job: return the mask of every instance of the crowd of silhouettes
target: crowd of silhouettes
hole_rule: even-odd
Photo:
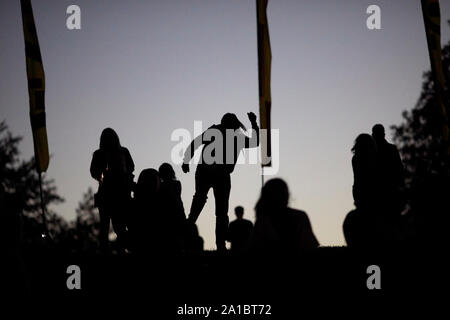
[[[90,171],[93,178],[99,182],[99,187],[95,197],[95,203],[100,215],[100,242],[102,251],[108,252],[110,222],[117,237],[117,248],[122,253],[127,251],[142,254],[150,252],[158,254],[188,252],[198,252],[203,250],[203,240],[199,235],[195,222],[204,206],[209,188],[213,189],[216,202],[216,245],[219,252],[227,251],[225,241],[230,241],[232,253],[240,253],[248,251],[258,251],[262,248],[269,250],[280,247],[293,250],[318,247],[318,243],[314,235],[306,213],[288,208],[288,191],[286,183],[280,179],[272,179],[265,184],[261,193],[261,197],[256,206],[256,223],[254,229],[252,222],[243,218],[244,210],[241,206],[235,208],[236,220],[230,223],[228,216],[229,198],[231,187],[230,175],[233,171],[240,151],[244,148],[258,147],[259,137],[256,116],[252,113],[247,114],[254,130],[251,138],[240,132],[232,138],[238,140],[240,134],[242,145],[234,145],[235,154],[231,162],[225,162],[227,148],[224,148],[223,162],[213,163],[206,161],[197,165],[195,192],[188,218],[181,198],[182,187],[175,174],[173,167],[168,163],[163,163],[158,170],[152,168],[144,169],[139,175],[136,183],[134,183],[134,163],[128,149],[120,145],[119,137],[113,129],[109,128],[104,129],[100,138],[100,148],[93,153]],[[223,117],[219,125],[214,125],[207,130],[216,129],[226,135],[227,128],[236,131],[245,128],[234,114],[227,113]],[[193,142],[187,150],[182,168],[185,173],[189,171],[189,161],[199,144]]]
[[[233,253],[255,252],[297,252],[315,248],[319,246],[306,213],[289,207],[289,190],[286,182],[278,178],[268,180],[262,188],[260,197],[255,207],[256,218],[255,225],[244,217],[244,208],[240,206],[235,207],[236,220],[229,223],[228,212],[231,183],[230,175],[233,171],[240,151],[244,148],[250,148],[259,146],[258,127],[254,113],[247,114],[254,130],[250,137],[239,131],[246,128],[234,114],[226,113],[219,124],[211,126],[191,143],[185,152],[182,172],[189,173],[189,163],[196,149],[203,144],[208,145],[212,140],[202,139],[214,128],[226,136],[225,131],[230,129],[238,133],[233,139],[243,138],[240,145],[234,145],[234,158],[227,163],[227,147],[223,151],[223,162],[199,161],[195,177],[195,192],[187,218],[181,197],[182,187],[170,163],[163,163],[158,169],[146,168],[140,173],[136,184],[133,180],[134,163],[129,151],[121,145],[117,134],[110,128],[103,129],[100,139],[100,148],[94,152],[90,169],[92,177],[100,183],[94,201],[100,212],[100,241],[102,249],[107,251],[110,221],[116,234],[119,250],[141,253],[150,252],[170,253],[185,252],[198,252],[203,250],[203,242],[195,223],[205,204],[209,189],[213,188],[215,199],[216,231],[216,245],[218,251],[227,251],[225,241],[230,242]],[[372,127],[372,134],[363,133],[357,136],[352,149],[353,155],[351,163],[353,168],[354,180],[352,191],[355,207],[345,218],[343,226],[345,239],[349,247],[392,246],[400,241],[401,215],[405,208],[403,165],[397,148],[385,140],[385,129],[380,123]],[[206,146],[201,153],[204,158]]]
[[[99,182],[99,187],[95,197],[95,206],[99,209],[100,219],[100,244],[103,252],[108,252],[108,235],[111,221],[114,232],[117,236],[117,247],[120,254],[126,251],[141,254],[151,252],[155,254],[177,253],[183,251],[203,251],[203,241],[200,237],[195,225],[187,226],[181,195],[181,184],[176,178],[173,167],[167,163],[163,163],[158,170],[151,168],[144,169],[139,175],[136,184],[133,180],[134,163],[127,148],[120,146],[118,135],[112,128],[107,128],[102,131],[100,142],[100,148],[94,152],[90,169],[92,177]]]

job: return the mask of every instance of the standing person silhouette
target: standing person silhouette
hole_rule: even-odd
[[[386,211],[394,213],[395,212],[399,214],[402,208],[401,194],[401,190],[403,187],[404,182],[403,177],[403,164],[396,146],[386,141],[385,136],[385,128],[380,124],[375,124],[372,129],[372,134],[377,146],[377,162],[379,169],[380,189],[382,198],[381,200],[385,203]]]
[[[231,251],[235,252],[239,251],[245,248],[251,235],[253,228],[252,222],[248,220],[243,218],[244,214],[244,208],[241,206],[237,206],[235,209],[236,220],[232,221],[229,225],[228,232],[228,241],[231,242]]]
[[[244,126],[233,113],[226,113],[222,118],[220,124],[211,126],[200,135],[193,140],[190,145],[185,151],[182,169],[184,173],[189,172],[189,162],[192,158],[196,149],[202,145],[204,145],[199,163],[196,170],[195,177],[195,192],[188,217],[188,223],[195,223],[203,208],[207,199],[207,194],[210,188],[214,190],[215,202],[216,228],[215,230],[217,251],[226,251],[225,242],[229,220],[228,216],[229,198],[231,187],[231,181],[230,176],[233,171],[239,155],[242,149],[247,148],[253,148],[259,146],[259,128],[256,121],[256,115],[251,112],[247,114],[252,126],[253,132],[250,138],[240,131],[240,129],[246,130]]]
[[[118,250],[123,252],[125,248],[126,228],[126,221],[125,213],[130,206],[131,194],[133,183],[134,162],[127,148],[121,146],[117,133],[112,128],[106,128],[101,133],[99,149],[93,153],[90,169],[91,176],[99,182],[99,188],[95,198],[95,204],[99,208],[100,220],[100,244],[102,251],[108,250],[108,238],[110,223],[112,221],[113,229],[117,236]]]

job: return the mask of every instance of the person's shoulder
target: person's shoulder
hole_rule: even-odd
[[[209,126],[207,130],[214,129],[220,130],[222,127],[220,124],[214,124],[210,126],[210,128]]]
[[[305,211],[292,208],[288,207],[287,209],[287,213],[293,217],[294,219],[299,220],[308,220],[308,216],[306,212]]]
[[[182,187],[181,182],[178,180],[172,180],[169,182],[171,187],[175,193],[181,193]]]
[[[93,157],[99,157],[103,155],[103,153],[101,149],[98,149],[93,152]]]
[[[250,227],[250,226],[253,227],[253,223],[249,220],[248,219],[244,219],[245,224]]]
[[[121,151],[125,153],[128,153],[129,155],[129,151],[126,147],[122,146],[121,147]]]
[[[397,152],[398,150],[398,149],[396,145],[391,143],[387,143],[387,145],[388,149],[389,149],[394,152]]]

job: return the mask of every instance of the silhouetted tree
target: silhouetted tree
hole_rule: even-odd
[[[98,213],[94,206],[94,192],[90,186],[87,191],[83,194],[82,199],[78,204],[78,208],[76,210],[76,217],[74,235],[75,233],[75,239],[77,243],[77,249],[84,252],[93,252],[98,251],[99,245],[100,222]]]
[[[7,237],[14,237],[21,233],[25,244],[35,243],[41,237],[42,231],[42,216],[39,189],[39,182],[38,175],[35,169],[35,163],[34,158],[27,160],[23,160],[19,158],[20,153],[18,147],[22,138],[18,136],[14,136],[9,130],[5,120],[0,123],[0,178],[4,210],[1,219],[4,224],[14,235],[7,235]],[[46,208],[48,227],[50,234],[56,238],[68,228],[68,223],[51,209],[51,205],[60,203],[65,200],[58,195],[56,187],[53,180],[45,177],[43,175],[43,195]],[[18,231],[22,228],[22,232]]]
[[[405,166],[406,182],[409,188],[413,182],[414,178],[427,172],[439,175],[443,175],[447,174],[449,163],[447,155],[447,148],[442,142],[442,120],[437,99],[433,79],[432,71],[426,71],[423,76],[422,92],[415,106],[412,110],[403,112],[404,122],[397,126],[392,126],[394,136],[393,138],[400,151]],[[443,47],[442,53],[444,74],[448,85],[450,79],[450,42]],[[446,105],[450,105],[448,90],[444,93]]]
[[[403,112],[404,122],[397,126],[392,126],[395,142],[399,148],[405,168],[406,190],[405,196],[407,201],[410,215],[412,219],[412,232],[418,244],[428,247],[433,247],[446,241],[448,222],[444,221],[448,215],[450,208],[450,202],[448,196],[450,192],[450,186],[448,174],[450,163],[446,145],[443,140],[442,135],[443,118],[439,109],[432,72],[424,72],[422,90],[418,102],[412,110]],[[450,79],[450,42],[443,47],[442,54],[442,63],[447,85]],[[450,102],[448,89],[445,88],[444,97],[448,115]]]

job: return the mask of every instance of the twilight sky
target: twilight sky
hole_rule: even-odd
[[[136,179],[142,169],[150,167],[157,168],[163,162],[170,162],[171,149],[177,144],[170,139],[174,129],[185,128],[193,134],[195,120],[202,120],[204,128],[219,122],[224,112],[234,112],[249,127],[246,112],[252,111],[258,114],[258,101],[255,0],[163,0],[155,1],[121,0],[40,0],[32,2],[46,75],[46,105],[49,146],[52,157],[47,175],[55,179],[59,192],[67,201],[54,209],[69,220],[74,218],[76,205],[89,186],[96,188],[96,182],[88,175],[92,153],[97,147],[102,129],[109,126],[118,132],[122,144],[130,150],[136,165]],[[401,111],[413,107],[419,96],[423,73],[429,65],[420,1],[364,0],[271,0],[267,6],[272,49],[272,125],[280,131],[280,169],[277,175],[288,182],[291,192],[291,206],[307,211],[316,235],[322,245],[341,245],[345,243],[342,231],[342,222],[347,212],[353,208],[351,189],[353,181],[350,150],[354,139],[360,132],[369,132],[373,124],[382,123],[387,127],[401,122]],[[25,137],[20,147],[25,159],[33,154],[26,79],[23,35],[19,1],[0,1],[0,119],[6,119],[12,133]],[[259,165],[238,165],[233,173],[229,216],[234,220],[233,207],[243,205],[248,219],[254,220],[254,207],[261,185]],[[207,249],[214,248],[214,204],[212,190],[208,202],[197,223]],[[177,165],[175,171],[183,186],[183,202],[188,213],[194,191],[194,165],[186,176]],[[66,8],[73,3],[81,7],[82,30],[67,30],[66,25]],[[371,3],[381,7],[381,30],[368,30],[366,9]],[[450,2],[441,0],[442,21],[450,20]],[[442,44],[450,39],[450,28],[443,22]]]

